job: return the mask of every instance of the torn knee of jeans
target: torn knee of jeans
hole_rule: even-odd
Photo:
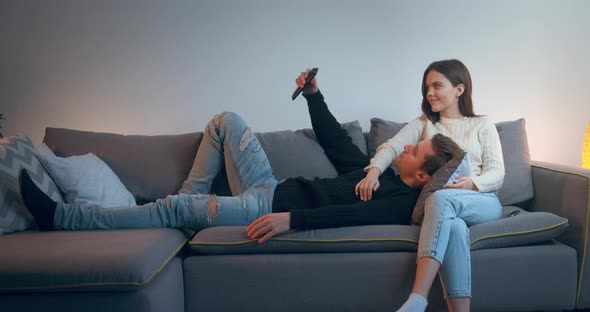
[[[219,202],[216,196],[214,195],[213,195],[209,197],[207,204],[207,219],[210,224],[213,220],[214,220],[217,215],[219,208]]]
[[[240,152],[244,151],[253,140],[254,142],[255,137],[253,133],[251,128],[247,128],[245,132],[244,132],[240,141],[240,143],[239,148]]]
[[[222,115],[220,112],[220,114],[216,114],[214,118],[214,124],[218,127],[219,127],[221,123],[221,119]]]

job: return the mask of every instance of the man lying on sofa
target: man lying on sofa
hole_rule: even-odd
[[[94,206],[82,206],[53,201],[38,188],[23,168],[20,174],[20,189],[25,205],[35,219],[41,230],[67,229],[72,230],[148,228],[158,227],[183,228],[198,230],[211,226],[234,225],[248,225],[247,235],[261,243],[275,235],[294,229],[307,229],[376,224],[408,224],[412,211],[421,188],[434,172],[454,157],[464,154],[461,148],[449,138],[437,133],[431,140],[424,140],[415,145],[407,145],[403,153],[394,160],[399,176],[390,168],[380,175],[380,184],[370,190],[359,190],[357,185],[365,176],[364,168],[369,165],[370,158],[359,150],[329,110],[314,78],[302,91],[306,98],[313,128],[320,144],[338,173],[339,177],[309,180],[300,177],[276,181],[266,155],[253,132],[239,116],[230,112],[221,113],[208,123],[192,168],[179,193],[141,206],[105,208]],[[217,196],[209,194],[213,179],[226,163],[227,176],[235,196]],[[308,75],[306,71],[298,77],[297,83],[301,84]]]

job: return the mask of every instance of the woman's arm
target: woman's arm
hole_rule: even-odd
[[[367,172],[372,168],[378,168],[383,173],[387,168],[391,166],[393,159],[402,152],[406,144],[414,144],[420,141],[423,134],[424,124],[422,117],[418,117],[410,122],[405,126],[393,137],[389,139],[378,147],[375,155],[370,161],[369,166],[365,167],[363,171]]]
[[[497,190],[502,186],[505,172],[502,149],[498,133],[495,125],[491,122],[486,120],[486,122],[478,134],[478,139],[482,147],[482,169],[480,175],[471,177],[472,180],[477,189],[482,192],[489,192]]]
[[[377,190],[380,186],[379,177],[385,170],[391,166],[393,159],[403,151],[404,145],[417,143],[422,138],[424,127],[424,122],[421,116],[415,119],[402,128],[397,134],[378,147],[375,155],[370,161],[370,165],[363,169],[368,175],[355,186],[355,193],[363,201],[371,200],[372,196],[372,192]]]

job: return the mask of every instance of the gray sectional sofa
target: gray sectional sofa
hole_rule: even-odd
[[[294,232],[279,236],[262,245],[246,238],[244,227],[216,227],[197,232],[164,229],[93,231],[19,232],[0,236],[0,311],[332,311],[392,311],[406,299],[412,287],[419,228],[411,225],[376,225]],[[500,220],[471,227],[473,311],[513,311],[590,309],[590,260],[588,255],[590,208],[590,170],[530,161],[523,120],[498,124],[507,171],[504,185],[498,194],[504,206],[504,217]],[[59,156],[65,157],[93,152],[106,162],[140,203],[176,193],[188,173],[203,133],[157,136],[126,136],[47,127],[44,142]],[[280,131],[257,134],[279,179],[294,176],[335,176],[336,172],[316,142],[312,130]],[[375,147],[400,129],[403,124],[373,118],[369,133],[363,133],[357,122],[343,124],[357,146],[364,152],[374,151]],[[445,306],[440,283],[436,282],[429,299],[429,311],[441,311]],[[221,174],[213,185],[217,195],[228,194],[227,182]],[[521,210],[517,216],[507,217],[514,210]]]

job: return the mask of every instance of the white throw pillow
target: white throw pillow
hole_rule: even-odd
[[[46,144],[42,144],[38,148],[39,159],[50,175],[54,180],[65,196],[66,202],[70,204],[89,205],[97,205],[104,208],[123,206],[136,206],[135,199],[108,165],[95,155],[91,153],[85,155],[66,157],[68,158],[57,157],[49,148]]]
[[[464,158],[449,179],[446,184],[452,184],[457,178],[465,176],[466,177],[470,177],[472,174],[470,163],[469,155],[465,154]]]

